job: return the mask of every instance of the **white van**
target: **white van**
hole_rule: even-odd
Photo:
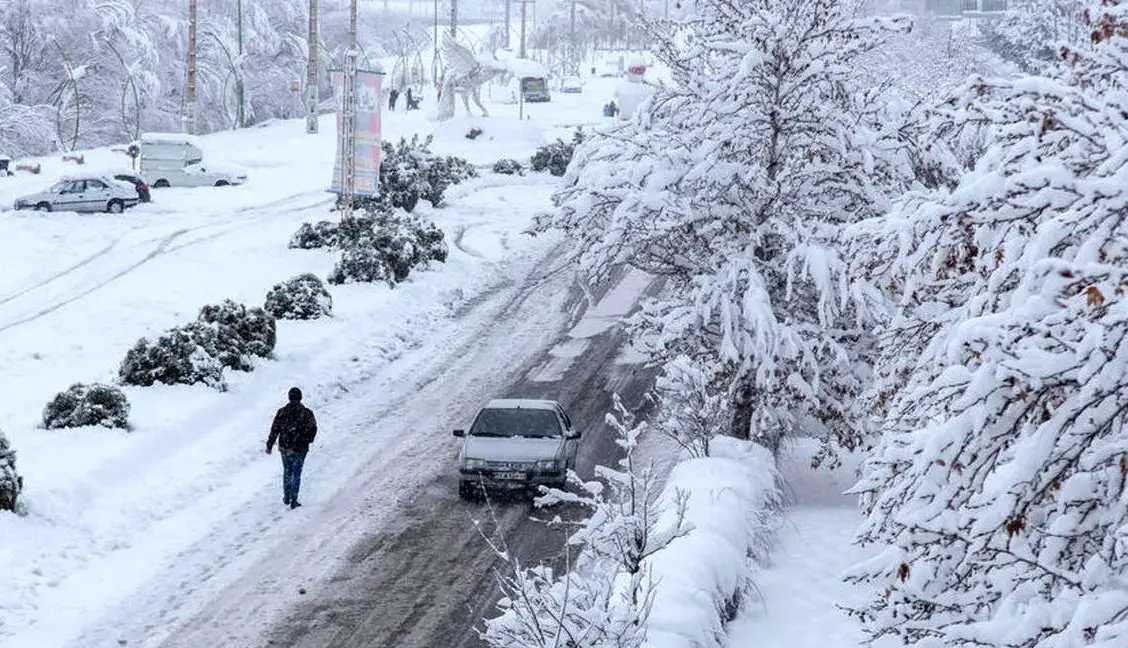
[[[246,181],[246,175],[224,170],[208,169],[203,166],[203,152],[194,136],[183,134],[159,133],[144,133],[139,142],[141,166],[140,171],[153,188],[176,186],[190,187],[207,186],[221,186],[241,184]]]

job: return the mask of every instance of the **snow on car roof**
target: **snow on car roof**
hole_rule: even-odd
[[[147,132],[142,134],[140,140],[143,143],[166,143],[177,144],[181,143],[198,144],[197,138],[191,135],[182,133]]]
[[[558,405],[557,401],[541,399],[529,399],[504,398],[500,399],[493,399],[487,403],[486,409],[516,409],[520,408],[529,409],[555,409]]]

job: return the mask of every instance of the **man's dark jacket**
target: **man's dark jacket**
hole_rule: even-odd
[[[317,424],[313,412],[298,401],[292,401],[278,410],[272,424],[267,444],[268,451],[273,448],[276,440],[280,449],[303,453],[308,452],[309,446],[315,439],[317,431]]]

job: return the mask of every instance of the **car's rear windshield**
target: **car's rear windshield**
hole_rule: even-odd
[[[473,436],[498,437],[560,437],[562,433],[558,418],[553,410],[543,409],[515,409],[485,409],[481,411],[471,427],[469,434]]]

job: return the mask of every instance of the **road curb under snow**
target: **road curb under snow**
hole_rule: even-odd
[[[681,459],[673,466],[659,500],[662,512],[657,528],[674,525],[678,495],[687,498],[685,520],[692,528],[649,559],[654,592],[646,636],[648,648],[698,648],[726,646],[725,627],[755,589],[754,576],[767,557],[782,511],[783,497],[775,461],[769,451],[756,444],[727,437],[717,437],[710,444],[710,456]]]

